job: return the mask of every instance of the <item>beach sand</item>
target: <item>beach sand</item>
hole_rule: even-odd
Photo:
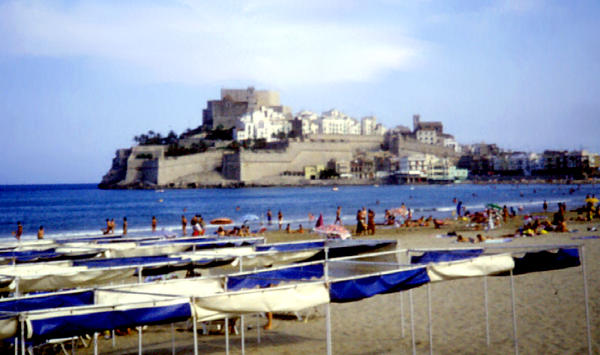
[[[490,345],[486,345],[486,332],[483,277],[442,282],[430,285],[433,347],[433,352],[440,354],[505,354],[514,352],[510,277],[487,277],[489,313]],[[587,340],[582,267],[575,267],[561,270],[532,273],[513,277],[516,299],[518,346],[520,354],[587,354]],[[331,305],[333,354],[399,354],[412,352],[409,300],[409,291],[385,295],[380,295],[357,302]],[[257,340],[257,322],[265,325],[266,319],[247,315],[246,322],[251,328],[246,331],[245,350],[247,354],[301,354],[326,353],[325,306],[310,311],[308,320],[299,321],[294,317],[275,317],[272,331],[261,330],[260,344]],[[591,223],[569,222],[569,229],[579,229],[578,233],[559,233],[527,238],[517,238],[509,245],[526,244],[566,244],[581,243],[585,245],[585,259],[587,271],[592,341],[595,355],[600,353],[600,239],[572,240],[574,236],[600,235],[586,229],[599,224],[597,220]],[[398,239],[402,247],[454,247],[461,246],[449,238],[435,238],[436,234],[456,230],[468,237],[475,237],[478,231],[467,231],[462,224],[444,227],[441,231],[432,228],[390,229],[379,229],[377,235],[365,239]],[[430,349],[428,327],[428,285],[413,289],[414,329],[417,354],[428,353]],[[143,333],[144,354],[172,354],[171,326],[148,326]],[[99,338],[99,352],[105,354],[135,354],[138,348],[138,338],[135,332],[129,336],[116,336],[116,347],[112,347],[112,339]],[[176,354],[193,354],[193,339],[189,324],[179,322],[174,328]],[[225,354],[225,336],[217,335],[199,335],[199,354]],[[318,237],[310,234],[297,235],[275,232],[267,234],[267,242],[302,240]],[[518,217],[507,225],[490,233],[498,236],[515,230],[523,220]],[[230,353],[241,353],[240,335],[230,335]],[[93,354],[93,347],[76,349],[79,354]]]

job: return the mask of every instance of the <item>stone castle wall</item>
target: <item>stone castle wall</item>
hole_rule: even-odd
[[[174,183],[185,183],[186,176],[191,178],[188,180],[194,180],[193,176],[197,176],[206,173],[212,172],[221,167],[223,154],[223,151],[207,151],[209,152],[200,153],[177,157],[169,157],[159,160],[157,168],[158,172],[157,180],[159,185],[165,186]],[[189,182],[194,182],[198,183],[198,181],[186,181]]]
[[[279,176],[285,171],[303,172],[305,166],[314,165],[326,165],[331,159],[350,162],[357,151],[373,151],[379,149],[383,138],[379,136],[359,136],[355,137],[322,135],[324,136],[313,136],[303,141],[294,141],[290,142],[287,150],[275,150],[258,152],[242,151],[235,156],[230,157],[228,161],[230,166],[223,171],[229,173],[224,177],[246,182],[254,182]],[[239,165],[239,170],[235,170],[235,164]]]
[[[127,159],[126,167],[122,162],[118,164],[124,170],[124,179],[117,183],[109,184],[115,186],[134,186],[138,185],[171,187],[184,187],[194,184],[198,186],[235,182],[255,183],[268,185],[284,178],[289,180],[289,175],[284,176],[283,172],[303,173],[305,166],[318,165],[325,165],[331,160],[350,162],[358,151],[378,151],[383,141],[383,136],[358,136],[354,137],[323,135],[309,137],[303,140],[293,140],[289,142],[287,149],[264,150],[260,151],[242,150],[238,152],[231,152],[219,150],[177,157],[164,157],[164,147],[154,146],[141,146],[133,147]],[[113,161],[112,175],[119,173],[117,168]],[[292,176],[296,179],[303,179],[303,176]],[[148,154],[152,154],[152,158],[147,158]],[[121,155],[119,161],[123,160]]]

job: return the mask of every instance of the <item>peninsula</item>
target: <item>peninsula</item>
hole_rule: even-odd
[[[209,100],[203,112],[203,125],[178,135],[171,131],[166,137],[153,131],[133,138],[137,144],[129,148],[118,149],[110,169],[99,184],[99,188],[148,188],[152,189],[175,188],[366,184],[415,183],[450,183],[473,179],[499,179],[554,178],[585,179],[597,176],[600,156],[586,151],[546,151],[542,154],[501,150],[494,144],[460,145],[451,134],[444,132],[442,122],[424,122],[419,115],[413,115],[413,129],[400,125],[387,130],[373,115],[356,119],[334,109],[319,114],[305,110],[294,114],[288,106],[281,105],[278,92],[250,88],[244,89],[222,89],[220,100]]]

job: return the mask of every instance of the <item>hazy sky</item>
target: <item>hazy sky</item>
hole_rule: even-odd
[[[0,184],[99,182],[109,168],[116,149],[132,146],[134,136],[152,129],[165,134],[172,129],[178,133],[201,124],[205,101],[218,98],[221,87],[279,90],[282,103],[291,106],[294,112],[304,109],[320,112],[334,107],[354,117],[374,115],[387,127],[412,124],[412,115],[419,112],[423,120],[443,121],[446,132],[453,134],[460,143],[497,143],[501,148],[541,152],[545,149],[588,149],[600,153],[600,1],[580,1],[511,0],[507,1],[392,1],[257,0],[253,1],[113,1],[0,1]]]

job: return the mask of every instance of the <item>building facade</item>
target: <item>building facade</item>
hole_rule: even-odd
[[[264,106],[262,106],[255,110],[244,114],[237,120],[234,132],[234,140],[241,141],[251,139],[263,139],[267,142],[271,142],[279,140],[282,136],[287,136],[292,128],[292,124],[283,113],[274,110]]]

